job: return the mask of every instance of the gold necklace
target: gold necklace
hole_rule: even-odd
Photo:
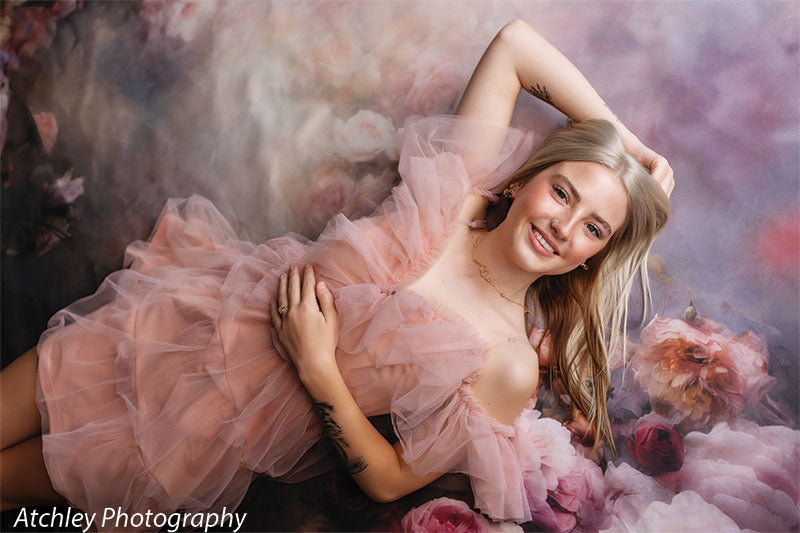
[[[527,315],[532,313],[524,304],[515,301],[507,297],[492,281],[489,276],[488,268],[478,260],[476,256],[479,241],[487,234],[483,233],[476,237],[473,249],[473,260],[479,267],[481,277],[485,280],[505,299],[522,307]]]

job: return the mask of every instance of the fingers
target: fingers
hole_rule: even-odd
[[[277,329],[280,329],[281,325],[281,319],[276,306],[275,300],[274,299],[270,301],[270,317],[272,322],[272,326]]]
[[[320,309],[327,322],[338,319],[338,317],[335,306],[333,295],[324,283],[325,282],[321,282],[316,285],[316,295],[320,305]]]
[[[278,294],[278,308],[285,308],[285,306],[288,306],[287,283],[287,276],[284,272],[283,274],[281,274],[279,279]]]
[[[316,281],[313,267],[308,263],[304,268],[302,284],[302,293],[301,298],[303,302],[309,305],[316,303],[315,286]]]
[[[290,269],[288,284],[288,303],[290,308],[295,307],[301,302],[301,289],[300,274],[296,265],[292,265]]]

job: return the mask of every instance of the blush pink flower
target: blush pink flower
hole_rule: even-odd
[[[309,221],[316,226],[322,225],[335,214],[348,211],[348,207],[352,202],[356,185],[353,177],[354,171],[351,164],[337,159],[324,162],[312,172],[310,189],[306,198],[306,211]]]
[[[636,380],[649,395],[653,411],[681,424],[687,428],[701,426],[730,418],[741,412],[745,405],[760,400],[773,384],[774,379],[767,375],[767,349],[761,337],[751,331],[736,336],[719,324],[703,316],[698,316],[694,322],[677,319],[654,319],[642,332],[642,343],[632,361]]]
[[[524,458],[523,482],[532,520],[541,531],[569,531],[577,526],[588,529],[600,529],[611,520],[606,510],[603,476],[599,466],[587,458],[570,444],[571,433],[554,419],[541,418],[537,411],[525,410],[520,418],[515,422],[517,455]]]
[[[334,122],[333,131],[338,154],[348,161],[357,162],[369,161],[385,151],[394,147],[396,131],[391,122],[384,116],[369,110],[361,110],[345,122],[339,119]]]
[[[53,113],[49,112],[40,112],[33,114],[33,117],[46,152],[50,153],[56,141],[58,133],[58,123]]]
[[[463,501],[442,497],[427,502],[419,507],[413,508],[403,517],[401,524],[404,532],[415,533],[441,532],[450,533],[488,533],[492,531],[491,523],[481,515],[475,512]]]
[[[331,37],[315,47],[312,54],[313,67],[317,77],[337,87],[341,86],[348,78],[352,77],[361,64],[363,56],[355,36],[338,34]]]

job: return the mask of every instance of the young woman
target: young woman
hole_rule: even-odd
[[[365,494],[378,501],[391,501],[424,486],[446,472],[469,473],[477,507],[495,519],[530,520],[521,478],[522,459],[515,424],[536,390],[540,373],[539,356],[528,340],[532,311],[538,307],[551,342],[550,371],[564,383],[575,405],[607,441],[610,437],[604,399],[608,388],[607,339],[622,325],[633,274],[643,269],[648,248],[666,220],[673,177],[666,160],[649,149],[622,125],[573,65],[522,21],[513,21],[500,30],[478,64],[454,116],[428,117],[407,128],[399,168],[403,181],[371,216],[352,221],[337,214],[315,242],[293,233],[256,246],[239,240],[213,205],[201,197],[168,201],[148,242],[135,241],[126,249],[125,268],[108,276],[96,293],[54,314],[38,344],[2,372],[2,507],[8,509],[25,505],[66,502],[102,517],[104,507],[119,507],[130,513],[213,510],[238,506],[256,472],[292,482],[331,468],[325,460],[332,441]],[[551,135],[531,157],[532,135],[508,126],[520,88],[565,112],[573,126]],[[365,417],[390,413],[399,442],[390,446]],[[501,193],[512,202],[501,224],[483,228],[488,206]]]

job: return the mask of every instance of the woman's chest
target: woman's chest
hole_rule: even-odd
[[[524,333],[524,321],[509,315],[507,310],[500,309],[496,302],[492,302],[485,290],[480,284],[484,280],[480,278],[478,265],[472,261],[472,244],[475,233],[466,226],[458,227],[424,273],[406,284],[403,288],[421,296],[434,312],[447,319],[463,326],[489,346]]]

